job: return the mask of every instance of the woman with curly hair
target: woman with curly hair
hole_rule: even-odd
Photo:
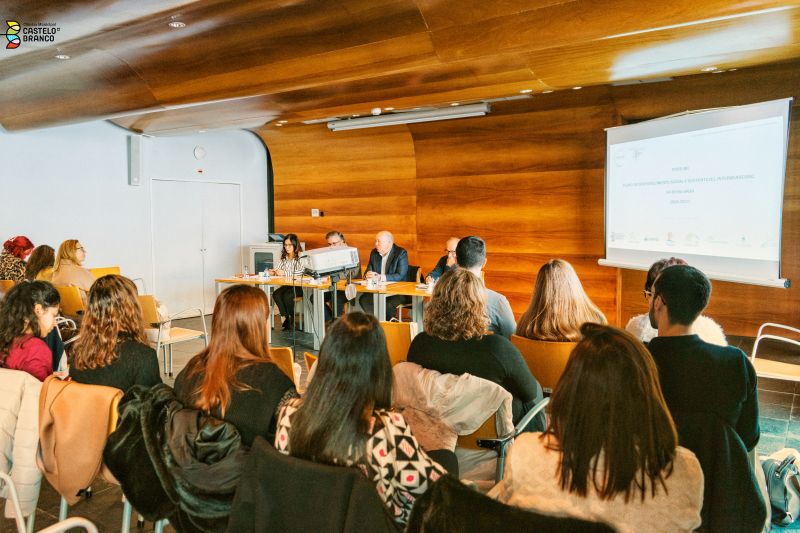
[[[577,341],[581,339],[580,327],[587,322],[606,324],[605,316],[586,294],[574,269],[569,262],[560,259],[553,259],[543,265],[537,275],[534,292],[527,310],[523,313],[517,326],[516,335],[539,340],[563,342]]]
[[[0,279],[6,280],[21,281],[25,278],[26,265],[25,260],[31,253],[35,249],[33,244],[26,236],[17,236],[9,239],[3,243],[3,249],[0,255]]]
[[[501,335],[487,333],[486,294],[481,280],[469,271],[460,269],[444,273],[435,286],[432,298],[425,308],[424,331],[416,336],[410,346],[407,360],[426,368],[443,373],[460,375],[467,373],[496,383],[512,394],[513,421],[516,425],[523,415],[544,397],[541,387],[528,368],[519,350],[507,339]],[[543,430],[543,418],[534,418],[529,428]]]
[[[87,308],[83,317],[79,336],[72,351],[72,358],[69,375],[77,382],[115,387],[126,391],[135,385],[150,387],[161,382],[157,356],[154,350],[146,344],[143,315],[137,297],[137,289],[132,281],[120,275],[107,275],[98,279],[89,291]]]
[[[11,288],[0,306],[0,367],[25,371],[42,381],[53,372],[53,358],[52,351],[43,340],[54,328],[60,300],[59,294],[51,284],[43,281],[24,281]]]

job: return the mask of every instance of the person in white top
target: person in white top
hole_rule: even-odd
[[[679,446],[676,429],[662,394],[654,361],[644,345],[627,332],[609,326],[587,323],[581,329],[583,338],[576,347],[552,396],[550,424],[544,433],[525,433],[516,439],[508,458],[504,478],[489,492],[489,496],[505,503],[552,515],[573,517],[607,524],[621,532],[689,532],[701,525],[704,479],[698,460],[692,452]]]
[[[726,337],[720,325],[710,318],[701,314],[692,325],[692,332],[698,335],[703,341],[720,346],[728,346]],[[647,343],[658,335],[658,331],[651,326],[648,313],[644,313],[631,318],[627,324],[625,329],[643,342]],[[657,277],[665,268],[675,265],[687,265],[686,261],[679,258],[672,257],[668,259],[662,259],[653,263],[648,271],[643,292],[649,306],[652,295],[652,287]]]
[[[298,286],[302,277],[304,267],[298,256],[301,251],[299,240],[296,234],[290,233],[285,236],[280,260],[276,269],[269,269],[269,274],[275,276],[286,276],[297,280]],[[296,296],[302,296],[302,288],[285,285],[275,289],[272,296],[281,314],[284,318],[282,326],[284,330],[294,329],[294,300]]]

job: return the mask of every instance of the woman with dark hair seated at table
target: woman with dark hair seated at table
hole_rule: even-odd
[[[302,276],[304,268],[299,259],[299,254],[301,250],[299,240],[296,234],[290,233],[285,236],[280,260],[276,268],[269,270],[269,275],[280,276],[287,276],[293,279],[297,277],[299,285],[299,280]],[[284,319],[282,326],[284,330],[293,329],[294,323],[295,296],[302,296],[302,287],[281,286],[273,291],[273,298],[279,310],[280,314]]]
[[[486,292],[480,279],[467,269],[444,272],[435,287],[431,301],[425,307],[424,330],[414,338],[409,349],[407,360],[420,366],[446,374],[471,374],[498,384],[511,393],[514,425],[537,403],[543,399],[542,388],[530,371],[518,349],[505,336],[487,333],[489,321],[486,312]],[[529,429],[544,429],[544,416],[538,416],[529,425]]]
[[[117,275],[107,275],[96,280],[89,291],[87,308],[82,320],[80,333],[72,351],[70,375],[77,382],[115,387],[126,391],[135,385],[150,387],[162,382],[156,352],[147,344],[141,307],[138,302],[136,286],[130,279]]]
[[[270,442],[274,440],[277,408],[286,400],[297,396],[293,383],[269,358],[268,325],[269,300],[264,292],[252,286],[234,285],[224,290],[217,298],[213,311],[212,330],[208,347],[191,359],[175,379],[174,391],[179,400],[187,406],[201,410],[231,423],[237,428],[245,445],[251,446],[256,436],[262,436]]]
[[[419,445],[402,414],[390,411],[392,394],[392,370],[382,329],[374,316],[355,312],[343,316],[332,324],[322,345],[314,377],[302,399],[291,400],[280,412],[275,447],[280,452],[311,461],[335,465],[356,466],[374,483],[379,495],[398,524],[406,524],[416,497],[424,493],[431,483],[446,473],[445,469],[430,458]]]
[[[607,523],[622,533],[647,532],[690,532],[701,524],[700,512],[703,502],[703,475],[698,461],[692,452],[679,446],[676,429],[663,397],[654,360],[643,344],[629,334],[612,327],[588,323],[581,327],[582,339],[573,351],[563,374],[551,397],[549,426],[544,433],[526,433],[516,439],[507,460],[504,479],[488,493],[502,502],[555,516],[566,516]]]

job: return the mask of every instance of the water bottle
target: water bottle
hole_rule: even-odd
[[[242,272],[242,277],[244,278],[248,278],[249,276],[249,268],[247,265],[243,265]]]

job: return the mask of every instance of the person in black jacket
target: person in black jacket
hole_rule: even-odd
[[[365,275],[366,279],[377,278],[381,281],[407,281],[408,269],[408,255],[405,249],[394,244],[393,235],[388,231],[381,231],[376,235],[375,248],[371,252],[369,261]],[[410,298],[406,296],[388,296],[386,302],[386,317],[377,317],[381,319],[389,320],[396,315],[397,306],[410,302]],[[374,315],[373,304],[373,294],[366,293],[361,296],[359,303],[366,312]]]
[[[429,284],[438,280],[446,271],[455,270],[458,266],[456,258],[456,248],[460,239],[456,237],[452,237],[447,240],[445,250],[446,254],[439,259],[435,267],[426,277],[426,283]]]
[[[106,275],[94,282],[89,292],[87,308],[82,320],[80,333],[72,352],[70,375],[73,380],[82,383],[115,387],[126,391],[135,385],[150,387],[162,382],[156,352],[147,343],[144,331],[144,321],[137,297],[137,289],[130,279],[117,275]]]

